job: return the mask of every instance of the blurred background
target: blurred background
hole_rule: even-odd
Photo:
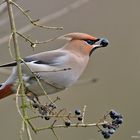
[[[88,67],[80,80],[88,81],[90,79],[97,79],[97,82],[90,82],[80,85],[76,85],[65,91],[58,93],[61,99],[61,105],[72,111],[76,108],[81,108],[87,104],[86,117],[85,121],[88,123],[95,122],[107,111],[111,109],[114,109],[120,112],[124,115],[124,123],[111,138],[112,140],[125,139],[129,140],[136,139],[140,139],[140,121],[139,123],[140,115],[139,109],[140,101],[140,87],[139,83],[140,77],[140,62],[138,61],[140,58],[140,44],[139,40],[140,22],[140,0],[119,0],[115,1],[109,0],[82,0],[77,2],[76,0],[46,0],[32,1],[25,0],[16,2],[26,10],[30,10],[29,14],[35,19],[45,19],[46,21],[43,25],[63,27],[65,28],[62,30],[46,30],[38,28],[33,28],[23,34],[30,35],[32,39],[42,41],[71,32],[84,32],[97,37],[106,37],[110,42],[108,47],[95,51],[91,57]],[[13,95],[0,101],[0,138],[3,139],[19,140],[19,131],[21,127],[21,119],[17,112],[14,97]],[[97,140],[104,138],[98,133],[96,128],[71,128],[69,129],[57,129],[56,132],[61,140]],[[7,12],[0,12],[0,64],[2,64],[13,60],[10,55],[8,49],[7,35],[10,33]],[[19,43],[22,57],[40,52],[58,48],[65,44],[65,42],[58,40],[42,45],[40,45],[33,51],[29,44],[20,38],[19,39]],[[23,27],[29,24],[28,20],[14,7],[14,12],[16,16],[16,21],[17,29],[23,29]],[[33,139],[36,140],[40,139],[43,140],[51,140],[55,138],[50,130],[39,132],[37,135],[33,134]],[[8,76],[8,72],[1,70],[0,73],[0,82],[3,82]],[[42,120],[38,120],[40,124],[42,123]],[[53,94],[52,98],[56,98]],[[48,123],[43,121],[46,125]]]

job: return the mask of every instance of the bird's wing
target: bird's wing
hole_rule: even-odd
[[[67,59],[68,54],[66,52],[62,51],[47,51],[49,52],[44,52],[40,53],[27,57],[24,59],[26,63],[27,62],[34,62],[36,64],[42,64],[52,66],[57,66],[62,64],[65,60],[66,57]]]
[[[31,62],[32,64],[36,64],[40,65],[39,64],[51,66],[58,66],[63,64],[65,60],[66,59],[68,58],[68,54],[67,53],[63,51],[58,51],[60,52],[56,51],[47,51],[49,52],[44,52],[29,56],[25,58],[24,59],[25,62],[29,63]],[[11,62],[6,64],[0,65],[0,67],[13,67],[17,65],[17,62],[15,61],[13,62]]]
[[[0,65],[0,67],[12,67],[17,65],[18,64],[14,61],[15,62],[12,62]]]

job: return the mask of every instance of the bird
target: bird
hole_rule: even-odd
[[[22,75],[23,81],[24,81],[25,93],[31,93],[38,97],[45,94],[41,87],[46,91],[48,95],[59,92],[60,91],[70,87],[77,81],[84,71],[87,66],[90,57],[93,52],[98,48],[106,47],[109,43],[109,41],[105,38],[98,38],[85,33],[73,32],[75,33],[68,33],[57,38],[67,40],[67,43],[62,47],[58,49],[44,52],[25,57],[20,63],[21,63]],[[8,78],[4,83],[0,84],[0,99],[2,99],[10,95],[12,95],[16,93],[18,80],[17,67],[17,63],[16,61],[5,64],[1,65],[0,64],[0,68],[5,67],[5,68],[10,67],[14,68],[13,69],[11,74]],[[37,78],[38,80],[39,78],[39,84],[38,82]]]

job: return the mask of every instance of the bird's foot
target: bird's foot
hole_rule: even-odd
[[[57,107],[55,103],[57,103],[55,102],[61,99],[58,97],[53,101],[49,103],[43,104],[39,103],[41,102],[35,102],[33,99],[32,106],[32,107],[36,109],[40,115],[40,117],[45,118],[43,119],[49,120],[50,116],[54,115],[56,112],[55,112]]]

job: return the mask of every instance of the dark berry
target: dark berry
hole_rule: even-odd
[[[83,119],[82,116],[79,116],[78,119],[80,121],[84,120]]]
[[[110,134],[114,134],[116,130],[113,128],[112,128],[108,130],[109,135]]]
[[[112,123],[112,124],[116,124],[119,125],[123,123],[123,119],[122,118],[119,118],[115,119]]]
[[[48,116],[43,117],[46,119],[44,120],[50,120],[50,117]]]
[[[110,138],[110,134],[106,131],[101,131],[104,138],[106,139]]]
[[[113,129],[111,128],[115,129],[114,125],[110,124],[108,124],[107,127],[109,129]]]
[[[118,114],[115,110],[111,110],[109,113],[110,117],[113,119],[114,119],[118,118],[120,114]]]
[[[103,128],[107,128],[108,126],[108,124],[103,124],[102,126]]]
[[[66,120],[65,123],[66,126],[70,126],[71,125],[71,121],[70,120]]]
[[[118,117],[119,118],[123,118],[123,115],[119,114]]]
[[[50,103],[48,106],[52,108],[56,108],[56,105],[54,103]]]
[[[81,114],[81,110],[77,109],[76,108],[75,113],[76,115],[80,115]]]

